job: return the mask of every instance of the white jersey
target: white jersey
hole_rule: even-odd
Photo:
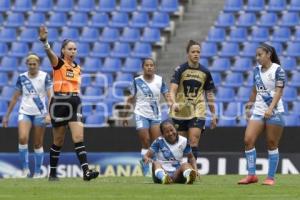
[[[163,81],[161,76],[156,75],[155,74],[153,79],[151,82],[147,82],[143,77],[143,75],[140,75],[134,79],[133,84],[131,88],[131,94],[136,97],[136,102],[135,106],[134,113],[142,116],[146,118],[151,119],[160,120],[161,118],[160,103],[159,105],[160,99],[160,93],[164,94],[168,92],[168,90],[167,86],[164,81]]]
[[[47,113],[47,107],[45,104],[45,97],[47,96],[47,92],[52,86],[52,82],[49,75],[45,72],[41,71],[39,71],[37,76],[33,78],[28,77],[28,72],[25,72],[19,75],[16,85],[16,89],[20,91],[22,95],[21,103],[20,106],[19,113],[29,115],[43,115]]]
[[[178,167],[182,164],[182,160],[185,155],[192,152],[192,150],[187,140],[188,139],[184,137],[179,135],[178,138],[177,142],[174,144],[170,144],[161,136],[156,139],[152,144],[150,148],[150,150],[154,152],[156,156],[156,161],[160,162],[162,165],[163,169],[167,171],[168,172],[172,172],[176,171]]]
[[[255,68],[254,73],[254,83],[256,87],[257,93],[255,102],[254,107],[253,114],[262,115],[264,115],[265,111],[267,110],[273,99],[275,92],[276,87],[284,87],[285,83],[285,73],[283,69],[278,64],[274,63],[273,63],[269,69],[267,71],[263,72],[261,70],[262,66],[260,65]],[[276,107],[274,108],[273,113],[275,114],[280,112],[284,112],[284,109],[282,99],[280,99]]]

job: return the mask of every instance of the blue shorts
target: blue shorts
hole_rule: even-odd
[[[28,121],[32,123],[33,125],[38,126],[44,127],[46,125],[45,120],[45,115],[30,115],[22,114],[20,113],[18,117],[18,121]]]
[[[284,119],[282,115],[282,113],[279,113],[272,115],[270,118],[266,119],[263,117],[265,116],[254,114],[251,116],[250,120],[253,120],[260,121],[266,124],[271,124],[281,126],[283,127],[285,124]]]
[[[180,120],[172,118],[173,121],[175,125],[175,128],[179,131],[188,131],[190,127],[191,128],[196,128],[203,129],[205,125],[205,120],[201,118],[193,118],[189,120]]]
[[[136,129],[147,129],[155,125],[159,125],[161,122],[161,120],[155,120],[143,117],[143,116],[136,114],[135,113]]]

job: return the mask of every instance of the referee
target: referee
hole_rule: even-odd
[[[39,40],[43,43],[45,51],[49,59],[53,69],[53,86],[54,94],[51,100],[49,114],[50,112],[51,121],[53,129],[53,143],[50,149],[50,170],[49,181],[54,181],[58,180],[57,175],[57,167],[59,156],[64,140],[67,127],[68,126],[71,132],[73,141],[75,146],[75,150],[83,172],[83,180],[88,181],[99,176],[99,172],[88,168],[87,155],[85,146],[83,142],[83,124],[81,120],[82,116],[81,111],[81,100],[79,96],[80,90],[80,78],[81,70],[79,65],[74,60],[77,53],[77,50],[75,42],[70,40],[64,40],[61,47],[61,55],[59,57],[52,51],[47,39],[47,29],[45,26],[41,26],[39,30]]]

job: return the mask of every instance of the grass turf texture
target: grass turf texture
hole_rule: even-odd
[[[13,199],[28,200],[62,200],[66,199],[70,200],[85,199],[93,200],[96,199],[120,199],[137,200],[150,199],[154,200],[158,199],[167,200],[171,199],[174,200],[192,199],[233,200],[237,199],[266,200],[268,199],[277,200],[281,199],[288,200],[300,199],[300,175],[277,175],[276,186],[264,186],[260,184],[266,176],[260,176],[259,183],[248,185],[237,185],[237,181],[244,176],[233,175],[219,176],[208,175],[203,177],[192,185],[185,185],[177,184],[167,185],[153,184],[151,178],[137,177],[100,177],[89,182],[85,182],[79,178],[69,178],[61,179],[57,182],[50,182],[46,179],[0,179],[0,199],[7,200]]]

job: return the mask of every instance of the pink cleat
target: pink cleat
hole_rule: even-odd
[[[271,178],[267,178],[263,181],[262,185],[266,185],[273,186],[275,184],[275,180]]]
[[[239,181],[238,184],[248,184],[257,183],[258,181],[258,177],[255,175],[249,175]]]

